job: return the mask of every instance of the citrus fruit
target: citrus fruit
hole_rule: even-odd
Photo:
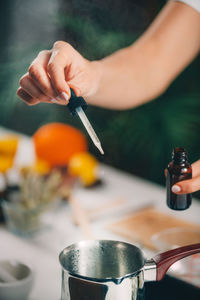
[[[18,146],[19,138],[16,136],[11,136],[7,135],[0,138],[0,172],[4,173],[13,166],[13,164],[17,150]]]
[[[7,173],[5,172],[13,166],[13,158],[9,156],[1,156],[0,154],[0,172],[3,173]]]
[[[0,155],[2,155],[14,157],[16,153],[18,145],[19,139],[17,136],[4,136],[0,138]]]
[[[79,178],[81,182],[84,186],[89,186],[93,184],[97,181],[97,172],[98,162],[94,156],[87,152],[81,152],[83,153],[78,153],[72,156],[72,157],[69,162],[68,167],[69,174],[75,176],[79,177]]]
[[[87,141],[85,137],[82,132],[72,126],[61,123],[50,123],[41,127],[35,132],[33,136],[33,140],[35,148],[35,151],[37,158],[47,161],[51,167],[57,166],[64,165],[68,164],[69,160],[75,153],[87,151]]]
[[[49,173],[50,171],[50,167],[48,163],[47,162],[47,161],[39,159],[37,159],[34,164],[30,167],[30,170],[40,175],[45,175]]]

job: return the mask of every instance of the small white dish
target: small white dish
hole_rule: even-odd
[[[0,299],[5,300],[27,300],[29,294],[33,285],[33,273],[29,266],[26,265],[18,261],[14,260],[4,260],[0,261]]]

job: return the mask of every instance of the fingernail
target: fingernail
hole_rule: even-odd
[[[181,191],[181,188],[177,185],[173,185],[171,189],[172,191],[172,192],[176,193]]]
[[[68,104],[69,98],[69,97],[67,93],[66,92],[62,92],[58,97],[55,97],[59,100],[63,100],[67,102]]]
[[[49,100],[53,103],[57,103],[59,102],[55,99],[51,99]]]

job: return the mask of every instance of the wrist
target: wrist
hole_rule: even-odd
[[[94,104],[95,98],[99,93],[102,78],[103,72],[102,63],[99,59],[99,61],[93,61],[89,62],[89,74],[91,74],[90,81],[90,86],[88,90],[87,95],[85,95],[85,98],[88,103]]]

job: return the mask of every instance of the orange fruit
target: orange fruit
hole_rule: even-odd
[[[68,164],[69,160],[75,153],[87,151],[87,142],[86,138],[81,131],[69,125],[61,123],[50,123],[41,127],[35,132],[33,136],[33,140],[35,148],[35,151],[37,158],[47,161],[51,167],[55,166],[64,165]]]

